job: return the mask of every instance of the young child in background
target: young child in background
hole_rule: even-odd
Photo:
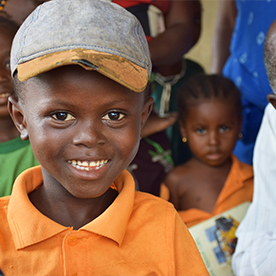
[[[213,75],[199,74],[190,79],[181,89],[179,95],[179,123],[183,139],[183,142],[187,142],[193,155],[189,161],[171,171],[164,182],[169,189],[171,201],[188,227],[195,225],[211,217],[221,213],[246,201],[251,201],[253,192],[253,174],[252,167],[239,161],[232,153],[232,151],[239,136],[242,121],[240,93],[232,81],[220,75]]]
[[[30,167],[38,164],[38,163],[33,154],[29,141],[22,141],[20,138],[19,133],[12,120],[8,111],[7,102],[8,104],[8,97],[13,94],[13,86],[10,68],[10,51],[13,38],[18,28],[17,24],[10,19],[4,12],[0,12],[0,196],[10,195],[15,178],[24,170]]]
[[[94,0],[54,0],[40,5],[24,22],[15,37],[11,53],[11,69],[15,85],[15,95],[10,97],[9,110],[22,138],[30,141],[34,154],[41,165],[23,172],[16,180],[11,196],[0,199],[0,268],[5,275],[208,275],[200,254],[188,230],[171,204],[149,194],[135,191],[133,178],[125,169],[135,156],[139,146],[142,128],[151,112],[152,98],[148,96],[147,87],[151,70],[151,62],[146,39],[140,24],[134,16],[119,6],[108,1]]]

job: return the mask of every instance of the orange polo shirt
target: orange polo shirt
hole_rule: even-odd
[[[220,193],[212,213],[207,212],[202,210],[193,208],[183,211],[178,212],[188,228],[210,218],[234,207],[244,202],[249,201],[251,202],[253,197],[253,169],[250,165],[240,162],[233,154],[232,159],[232,166],[228,176],[224,185]]]
[[[123,172],[114,183],[119,193],[113,203],[97,218],[78,230],[74,230],[70,227],[65,227],[53,221],[38,211],[28,199],[28,194],[43,183],[42,175],[40,167],[35,167],[25,171],[17,178],[11,196],[0,198],[0,269],[5,276],[12,275],[40,275],[134,275],[209,275],[205,267],[198,250],[187,228],[171,204],[159,198],[146,193],[136,192],[133,179],[127,171]]]

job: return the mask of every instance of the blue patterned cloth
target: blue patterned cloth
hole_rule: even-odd
[[[252,164],[253,149],[258,131],[262,120],[264,109],[268,102],[266,96],[272,91],[269,85],[263,60],[263,51],[265,36],[270,26],[276,17],[276,0],[236,0],[237,14],[236,22],[232,37],[230,49],[231,54],[223,70],[224,76],[231,78],[240,90],[242,95],[243,113],[243,125],[242,129],[243,139],[238,141],[234,153],[241,161]]]

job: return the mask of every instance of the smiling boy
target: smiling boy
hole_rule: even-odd
[[[15,95],[9,100],[9,110],[23,140],[29,139],[35,156],[41,165],[23,172],[15,182],[12,196],[0,199],[0,269],[6,275],[209,275],[194,242],[187,229],[171,204],[148,194],[136,192],[133,178],[125,169],[135,156],[139,146],[141,130],[151,110],[152,98],[147,95],[147,88],[151,67],[147,42],[139,22],[124,9],[107,1],[95,0],[52,0],[38,7],[22,25],[14,40],[11,55],[11,68],[15,86]]]

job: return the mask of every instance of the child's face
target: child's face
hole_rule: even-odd
[[[61,185],[74,196],[80,198],[91,198],[101,196],[124,169],[125,169],[135,156],[139,146],[141,128],[149,115],[151,104],[151,99],[144,105],[144,93],[135,93],[94,71],[87,71],[79,66],[65,66],[45,73],[39,77],[29,79],[23,85],[23,101],[19,102],[19,111],[13,112],[13,117],[16,118],[18,128],[27,132],[29,137],[34,154],[43,168],[44,184],[53,188]]]
[[[186,119],[186,125],[180,125],[181,129],[182,135],[186,137],[190,148],[196,158],[211,166],[218,166],[223,164],[228,159],[232,152],[237,141],[241,126],[241,119],[238,117],[236,109],[233,103],[217,99],[210,100],[202,100],[199,104],[191,103]]]
[[[0,26],[0,117],[5,117],[9,116],[8,110],[7,107],[8,98],[13,92],[13,86],[9,64],[10,60],[10,51],[13,38],[13,34],[9,29],[2,26]]]

